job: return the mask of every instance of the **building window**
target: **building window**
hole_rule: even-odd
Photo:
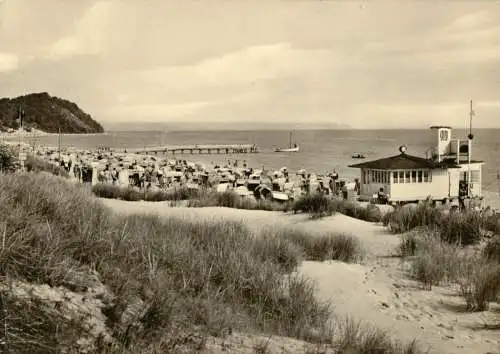
[[[398,176],[398,172],[393,172],[393,183],[399,183]]]
[[[480,171],[476,170],[472,171],[471,172],[471,182],[474,183],[479,183],[480,181]]]
[[[405,171],[399,171],[399,183],[405,183],[404,172]]]
[[[417,181],[417,171],[411,171],[411,183],[416,183]]]
[[[419,170],[417,175],[418,177],[417,176],[418,180],[418,183],[422,183],[423,181],[423,171]]]
[[[410,178],[411,176],[410,171],[405,171],[405,183],[411,183],[411,178]]]
[[[426,183],[430,182],[429,173],[429,171],[423,171],[423,179],[424,183]]]

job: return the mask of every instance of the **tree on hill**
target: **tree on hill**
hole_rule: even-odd
[[[36,126],[40,130],[51,133],[57,133],[60,129],[62,133],[102,133],[104,130],[102,126],[74,103],[58,97],[51,96],[47,92],[30,94],[10,99],[6,98],[0,98],[0,130],[19,129],[18,114],[21,106],[25,113],[23,124],[26,127]]]

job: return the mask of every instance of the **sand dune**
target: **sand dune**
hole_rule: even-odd
[[[404,275],[405,265],[399,258],[391,257],[399,241],[398,237],[390,234],[381,226],[348,217],[340,214],[320,220],[310,220],[306,215],[289,215],[277,212],[253,211],[222,208],[173,208],[166,203],[131,202],[103,199],[103,203],[119,213],[149,213],[168,217],[173,216],[191,220],[209,220],[218,219],[242,221],[257,233],[265,226],[277,226],[300,227],[315,233],[332,231],[350,233],[360,238],[368,256],[361,264],[349,264],[338,262],[303,262],[298,272],[314,280],[318,288],[318,296],[331,302],[335,308],[335,313],[341,316],[347,315],[353,318],[387,331],[395,338],[403,340],[418,339],[421,344],[432,353],[500,353],[500,330],[484,330],[484,324],[499,319],[497,307],[482,313],[466,313],[462,310],[464,303],[452,288],[438,287],[426,292]]]

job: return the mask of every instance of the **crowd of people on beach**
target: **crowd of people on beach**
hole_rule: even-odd
[[[252,195],[259,185],[270,191],[269,196],[286,195],[290,198],[313,192],[318,192],[331,195],[342,195],[355,194],[359,189],[359,180],[351,183],[340,179],[338,173],[334,170],[323,175],[317,175],[302,169],[291,174],[286,167],[271,171],[249,167],[246,161],[233,160],[223,164],[212,163],[208,165],[192,162],[182,159],[170,159],[165,156],[118,153],[104,147],[100,147],[94,150],[78,150],[72,149],[62,152],[48,148],[40,148],[35,152],[40,157],[60,166],[66,170],[72,179],[78,182],[94,184],[100,183],[140,189],[169,189],[183,186],[196,189],[203,188],[213,188],[219,191],[234,190],[241,195]]]

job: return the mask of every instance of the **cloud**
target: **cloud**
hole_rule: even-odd
[[[16,55],[8,53],[4,53],[0,52],[0,72],[9,72],[14,70],[17,69],[19,63],[19,59]]]
[[[106,45],[106,41],[108,29],[108,25],[113,12],[113,2],[109,1],[102,1],[94,4],[86,10],[80,20],[75,23],[75,27],[72,34],[60,38],[46,50],[46,57],[52,60],[56,60],[66,59],[78,55],[96,55],[102,52]]]
[[[494,23],[494,17],[491,12],[484,10],[483,11],[479,11],[471,13],[466,14],[458,17],[451,22],[446,28],[447,30],[456,31],[465,31],[477,28],[478,26],[482,26],[486,24]]]
[[[395,58],[399,60],[406,58],[413,62],[424,61],[431,63],[451,62],[455,63],[475,63],[496,60],[500,57],[500,27],[498,23],[500,16],[495,12],[480,11],[456,17],[451,23],[423,29],[408,35],[394,36],[365,44],[365,53]]]
[[[259,81],[274,79],[283,76],[298,74],[305,74],[309,68],[320,69],[328,63],[323,60],[327,55],[327,51],[317,50],[305,50],[293,48],[289,43],[280,43],[276,44],[254,46],[220,56],[206,59],[194,65],[173,66],[156,68],[144,71],[140,75],[145,81],[159,83],[171,88],[184,89],[206,87],[215,87],[233,84],[252,83]]]

